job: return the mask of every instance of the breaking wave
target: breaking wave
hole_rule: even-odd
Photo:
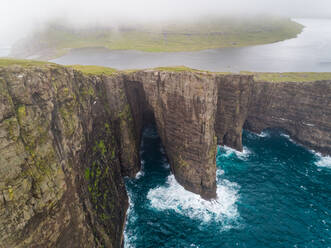
[[[165,186],[162,186],[149,190],[146,198],[150,201],[151,207],[160,211],[167,210],[172,210],[179,214],[186,216],[193,219],[198,219],[204,222],[208,222],[212,221],[221,222],[224,229],[232,228],[235,223],[235,221],[239,216],[239,214],[236,203],[239,197],[238,193],[239,187],[237,184],[224,179],[218,181],[217,190],[217,199],[209,201],[203,199],[198,195],[186,190],[178,183],[173,175],[169,175]]]
[[[243,151],[241,152],[234,149],[230,147],[226,146],[219,146],[220,152],[221,152],[221,156],[226,157],[228,157],[234,154],[235,154],[237,158],[242,159],[244,160],[248,158],[251,153],[251,151],[245,146],[243,147]]]
[[[269,137],[270,137],[270,133],[266,131],[263,131],[259,134],[256,135],[262,138]]]
[[[291,138],[289,134],[284,133],[280,133],[280,137],[281,136],[287,139],[291,142],[297,145],[302,146],[296,142]]]
[[[126,227],[131,221],[131,224],[135,222],[137,218],[135,217],[134,208],[134,202],[130,199],[132,199],[132,193],[129,189],[127,192],[128,193],[129,207],[127,211],[127,216],[130,216],[130,218],[127,218],[126,221]],[[124,233],[124,247],[127,248],[134,248],[137,237],[132,231],[133,230],[129,231],[127,229]]]
[[[331,156],[322,156],[320,153],[314,152],[316,157],[317,157],[317,159],[315,163],[315,165],[319,166],[320,167],[330,168],[331,170]]]
[[[144,168],[145,161],[143,160],[141,160],[141,170],[138,172],[137,173],[135,177],[135,179],[139,179],[143,176],[145,175]]]

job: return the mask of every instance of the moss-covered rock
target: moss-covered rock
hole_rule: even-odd
[[[40,68],[38,63],[15,61],[8,61],[10,67],[0,68],[0,170],[1,174],[0,183],[0,225],[4,227],[0,231],[0,246],[13,247],[41,246],[46,247],[119,247],[122,242],[122,234],[126,208],[128,204],[117,153],[118,141],[114,134],[116,129],[113,123],[111,112],[103,110],[103,106],[109,104],[104,93],[103,78],[87,77],[77,71],[43,63]]]

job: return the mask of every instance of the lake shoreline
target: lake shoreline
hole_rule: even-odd
[[[296,38],[270,44],[254,46],[231,48],[212,49],[194,52],[153,53],[130,50],[122,50],[112,51],[102,48],[86,48],[77,50],[73,50],[66,55],[60,58],[51,61],[57,63],[66,65],[75,64],[105,66],[121,70],[134,69],[140,69],[170,66],[184,66],[196,69],[217,72],[221,71],[226,72],[238,73],[241,71],[266,72],[327,72],[331,71],[331,34],[327,27],[331,26],[331,20],[327,19],[294,19],[306,27]]]

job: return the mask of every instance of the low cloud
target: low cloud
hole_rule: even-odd
[[[131,24],[142,22],[161,22],[180,19],[189,21],[194,20],[202,16],[219,16],[230,15],[243,16],[259,14],[265,14],[280,15],[292,17],[312,17],[331,18],[331,0],[325,0],[230,0],[139,0],[55,0],[51,1],[39,0],[1,0],[0,11],[0,44],[10,43],[24,36],[36,28],[39,28],[50,21],[59,20],[63,22],[69,23],[74,26],[108,25]]]

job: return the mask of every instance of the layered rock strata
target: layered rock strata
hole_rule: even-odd
[[[331,155],[331,81],[325,81],[307,82],[288,82],[280,83],[258,82],[254,83],[252,89],[252,95],[249,105],[249,109],[245,124],[245,128],[255,132],[260,132],[264,129],[269,128],[282,128],[297,142],[326,155]]]
[[[233,75],[187,71],[149,70],[126,73],[118,72],[111,75],[86,75],[76,70],[55,65],[19,66],[0,67],[0,247],[121,247],[123,243],[123,232],[128,201],[123,176],[134,176],[140,169],[139,149],[142,130],[148,123],[155,123],[175,177],[185,188],[206,198],[216,197],[216,143],[242,150],[242,127],[258,132],[266,128],[284,128],[296,141],[326,154],[331,154],[331,80],[307,83],[285,83],[255,82],[252,75]]]
[[[215,117],[217,102],[217,90],[214,75],[202,75],[191,73],[175,73],[152,71],[146,71],[144,72],[137,72],[123,77],[128,89],[134,90],[134,85],[140,87],[140,99],[143,99],[142,108],[145,113],[151,112],[154,116],[156,125],[168,158],[172,170],[178,182],[183,185],[186,189],[201,195],[206,198],[212,198],[216,196],[216,167],[215,163],[216,149],[216,139],[214,127]]]

